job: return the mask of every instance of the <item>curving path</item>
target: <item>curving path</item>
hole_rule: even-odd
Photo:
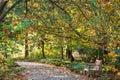
[[[20,65],[22,67],[26,68],[25,72],[22,74],[25,75],[26,79],[27,80],[88,80],[84,78],[83,78],[79,75],[73,73],[68,69],[64,67],[60,67],[46,64],[41,63],[29,62],[17,62],[19,66]]]

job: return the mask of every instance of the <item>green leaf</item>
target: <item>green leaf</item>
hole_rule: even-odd
[[[63,15],[62,18],[69,21],[71,23],[72,22],[72,18],[68,15]]]
[[[120,55],[120,50],[118,49],[114,49],[114,51]]]
[[[23,9],[21,8],[15,8],[15,14],[20,15],[23,13]]]
[[[0,48],[2,48],[2,44],[0,44]]]
[[[90,4],[92,9],[97,8],[96,6],[97,2],[97,0],[90,0]]]
[[[4,32],[0,31],[0,35],[4,34],[2,33]]]
[[[7,29],[11,30],[15,30],[14,29],[12,26],[8,25],[7,26],[6,25]]]
[[[26,22],[23,22],[17,26],[15,27],[17,27],[16,30],[20,30],[25,28],[31,25],[33,23],[29,21],[24,21]]]

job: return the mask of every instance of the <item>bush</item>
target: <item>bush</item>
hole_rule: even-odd
[[[70,63],[70,61],[66,61],[58,59],[42,59],[39,61],[43,63],[52,64],[58,66],[64,66]]]
[[[15,62],[15,61],[11,59],[8,59],[4,58],[1,54],[0,57],[0,80],[13,80],[14,75],[17,74],[19,74],[17,73],[21,71],[21,68],[17,68],[18,66]],[[22,70],[23,70],[23,69],[22,68]]]

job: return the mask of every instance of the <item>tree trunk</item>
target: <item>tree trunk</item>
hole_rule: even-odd
[[[28,37],[27,39],[28,35],[28,32],[26,30],[25,37],[25,58],[28,57],[29,53],[28,52]]]
[[[71,50],[67,48],[66,51],[66,58],[70,60],[71,62],[74,61],[74,57],[72,55],[72,50]]]
[[[64,59],[63,50],[63,46],[61,44],[61,59]]]
[[[44,41],[42,41],[42,57],[45,58],[44,47]]]
[[[4,55],[7,59],[8,56],[7,51],[7,43],[5,43],[4,50]]]

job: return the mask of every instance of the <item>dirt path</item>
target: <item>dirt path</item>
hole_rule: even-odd
[[[27,79],[25,80],[88,80],[84,78],[83,78],[79,75],[73,73],[68,69],[64,67],[58,67],[46,64],[41,63],[29,62],[17,62],[19,66],[20,65],[22,67],[26,68],[25,72],[23,73]]]

